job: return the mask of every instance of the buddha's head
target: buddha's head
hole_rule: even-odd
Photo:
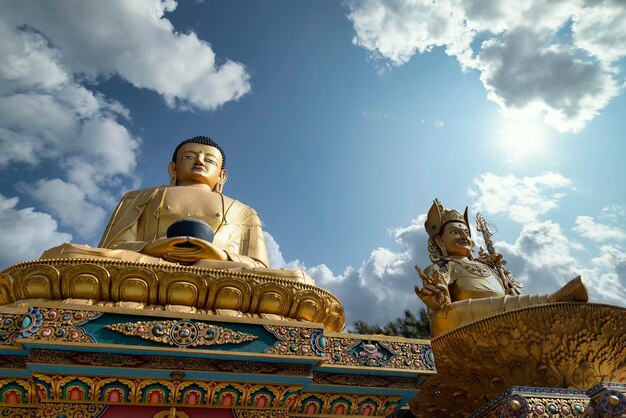
[[[433,262],[443,257],[448,256],[470,257],[473,250],[474,243],[471,239],[471,233],[468,220],[467,207],[463,214],[453,209],[445,209],[440,202],[436,199],[428,213],[425,225],[425,229],[429,235],[428,246],[430,257]]]
[[[168,168],[170,176],[170,185],[184,185],[207,184],[213,191],[221,192],[228,175],[224,168],[225,164],[225,156],[223,151],[220,146],[208,137],[199,136],[186,140],[180,143],[175,150],[173,156]]]

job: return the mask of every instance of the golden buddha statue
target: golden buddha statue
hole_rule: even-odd
[[[35,299],[61,300],[73,304],[93,304],[122,309],[148,309],[225,316],[260,318],[278,320],[288,319],[322,323],[327,330],[340,331],[344,328],[345,314],[342,305],[334,295],[315,286],[313,279],[302,270],[278,269],[270,268],[260,219],[254,209],[221,193],[228,176],[225,168],[225,156],[220,146],[207,137],[194,137],[179,144],[169,165],[170,185],[127,192],[114,210],[98,247],[68,243],[46,250],[39,259],[17,264],[0,272],[0,305]]]
[[[225,166],[225,155],[221,147],[210,138],[199,136],[184,141],[178,145],[168,166],[170,181],[169,185],[127,192],[116,207],[97,248],[78,244],[66,243],[48,250],[42,254],[41,259],[71,258],[111,259],[154,264],[178,264],[215,269],[228,269],[261,274],[267,273],[312,284],[313,280],[301,270],[270,269],[260,218],[254,209],[221,193],[228,176]],[[192,236],[167,236],[168,228],[180,220],[196,222],[208,227],[213,237],[212,241]]]
[[[587,291],[580,277],[575,278],[553,295],[520,295],[518,290],[521,286],[510,272],[504,269],[505,262],[500,254],[496,253],[490,240],[490,232],[484,237],[490,253],[482,251],[477,259],[472,256],[474,244],[471,237],[466,207],[464,215],[455,210],[446,209],[436,199],[426,217],[425,228],[429,236],[428,245],[429,256],[433,263],[423,271],[416,265],[416,269],[423,281],[423,288],[415,287],[415,291],[431,311],[431,336],[435,337],[458,327],[498,313],[534,305],[554,302],[577,301],[588,301]],[[479,230],[485,231],[486,225],[479,216]]]

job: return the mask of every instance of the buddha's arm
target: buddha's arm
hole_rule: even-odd
[[[139,237],[138,228],[139,219],[144,212],[146,204],[155,198],[160,199],[160,193],[163,193],[163,188],[152,188],[128,192],[122,198],[116,207],[106,228],[99,245],[100,248],[122,249],[141,252],[147,243],[156,239],[156,229],[155,236],[148,240],[144,237]]]
[[[229,213],[239,212],[239,215],[234,219],[227,218],[228,224],[223,226],[224,232],[228,237],[225,243],[224,248],[229,260],[248,264],[258,267],[269,267],[269,261],[265,241],[260,219],[255,210],[236,201],[236,204],[241,205],[243,210],[236,209]]]

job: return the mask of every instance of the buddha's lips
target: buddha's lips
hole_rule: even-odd
[[[198,171],[205,172],[206,170],[206,168],[201,166],[195,166],[190,170],[194,171]]]

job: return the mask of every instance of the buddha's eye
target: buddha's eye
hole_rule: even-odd
[[[209,158],[206,158],[205,161],[207,163],[213,164],[213,165],[217,166],[217,161],[214,160]]]

